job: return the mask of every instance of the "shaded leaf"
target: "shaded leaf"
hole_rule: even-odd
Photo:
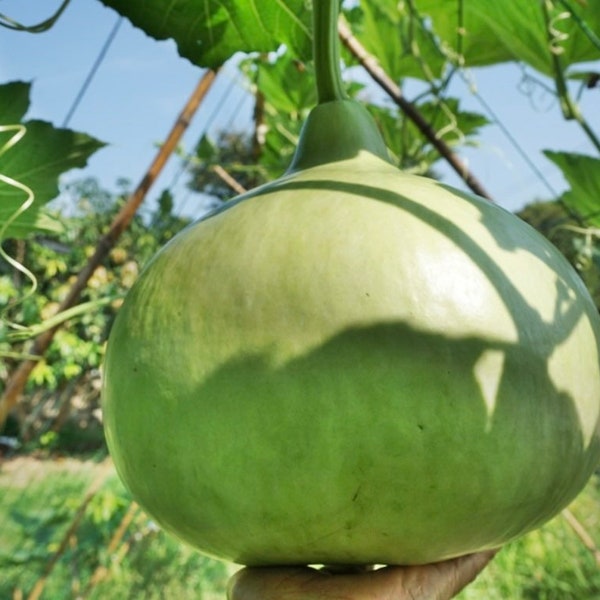
[[[241,67],[246,77],[255,83],[264,100],[263,129],[264,135],[258,160],[270,179],[280,176],[289,165],[298,140],[300,130],[309,112],[316,104],[317,98],[314,74],[312,64],[304,64],[287,52],[274,59],[266,60],[260,57],[245,62]]]
[[[566,74],[569,79],[583,82],[585,86],[589,89],[600,87],[600,72],[591,70],[571,70]]]
[[[383,135],[387,145],[398,160],[398,164],[401,168],[413,170],[422,173],[426,173],[436,161],[441,158],[437,150],[432,147],[430,142],[412,122],[404,118],[399,111],[371,105],[369,107]],[[444,98],[422,102],[418,104],[418,110],[440,138],[444,140],[449,147],[454,147],[470,143],[474,136],[478,134],[481,127],[489,124],[488,118],[478,113],[461,110],[459,100],[455,98]]]
[[[276,61],[257,61],[257,85],[267,102],[278,112],[302,115],[316,104],[317,98],[314,74],[312,67],[299,62],[286,53]]]
[[[205,161],[212,161],[216,157],[217,151],[214,145],[208,136],[205,133],[201,138],[196,147],[195,152],[196,157],[200,160]]]
[[[582,154],[550,151],[546,150],[543,154],[560,168],[571,189],[564,193],[560,198],[566,205],[584,218],[589,224],[597,227],[600,226],[600,159]]]
[[[16,124],[21,122],[25,115],[29,107],[30,84],[25,82],[16,81],[0,85],[0,125]]]
[[[309,58],[311,50],[311,15],[307,0],[151,0],[100,0],[106,5],[114,9],[155,39],[174,39],[181,55],[199,66],[215,68],[221,65],[237,52],[270,52],[285,44],[299,58]]]

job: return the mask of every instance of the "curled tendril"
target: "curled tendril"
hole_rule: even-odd
[[[452,111],[443,100],[440,103],[440,108],[448,120],[448,124],[443,127],[436,132],[437,137],[441,139],[450,134],[454,134],[455,136],[456,144],[460,145],[466,142],[466,137],[464,133],[459,127],[457,118],[453,111]]]
[[[30,281],[31,286],[27,293],[19,299],[16,303],[21,303],[36,292],[38,285],[37,280],[34,274],[22,264],[12,257],[3,249],[1,245],[10,226],[26,211],[30,208],[35,199],[34,192],[26,185],[12,178],[0,173],[0,181],[25,193],[26,197],[21,205],[0,227],[0,257],[3,259],[16,270],[23,274]],[[13,134],[5,144],[0,149],[0,157],[20,141],[26,133],[26,127],[20,123],[16,125],[10,125],[0,126],[0,133],[7,132],[13,132]],[[6,312],[7,308],[2,312]]]
[[[52,16],[34,25],[24,25],[17,21],[1,13],[0,14],[0,26],[13,30],[32,33],[40,33],[49,30],[56,22],[70,3],[71,0],[63,0],[62,3]]]
[[[571,19],[571,13],[568,11],[564,11],[558,13],[548,21],[549,48],[551,53],[558,56],[564,53],[564,48],[562,44],[569,39],[569,34],[559,29],[558,24],[563,21]]]

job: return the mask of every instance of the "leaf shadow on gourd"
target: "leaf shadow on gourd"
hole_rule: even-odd
[[[198,503],[181,509],[177,518],[189,530],[191,544],[198,530],[234,546],[236,554],[227,558],[244,563],[255,561],[257,555],[276,562],[328,562],[337,553],[318,555],[322,541],[325,547],[352,548],[351,536],[394,540],[394,551],[371,552],[379,563],[446,557],[502,544],[545,522],[570,502],[590,474],[599,439],[584,440],[579,416],[569,395],[556,389],[547,373],[545,360],[516,345],[471,338],[455,339],[415,330],[400,322],[348,329],[287,364],[275,367],[259,356],[248,356],[224,364],[183,400],[178,411],[179,436],[169,443],[169,454],[176,455],[178,440],[201,438],[202,456],[195,473],[172,473],[177,481],[185,480]],[[493,349],[505,357],[493,401],[486,399],[475,368],[483,353]],[[281,531],[290,536],[294,552],[288,556],[280,549]],[[421,541],[423,529],[431,533],[424,550]],[[375,515],[382,512],[389,516],[384,527]],[[194,405],[202,403],[201,421]],[[194,507],[211,507],[206,513]]]
[[[507,306],[520,337],[514,343],[474,337],[454,337],[414,329],[403,321],[348,328],[283,365],[272,365],[265,354],[237,356],[200,382],[180,406],[181,439],[202,435],[204,448],[216,448],[209,477],[203,465],[190,481],[201,504],[211,496],[211,505],[222,507],[221,523],[231,522],[231,515],[255,515],[246,524],[245,546],[234,559],[244,562],[255,552],[254,543],[278,546],[264,531],[270,524],[285,523],[300,548],[313,548],[317,538],[342,537],[355,523],[374,532],[376,525],[370,522],[370,508],[381,502],[381,491],[369,485],[369,471],[384,473],[396,493],[392,514],[409,510],[415,524],[428,523],[429,530],[444,532],[452,522],[455,554],[501,543],[541,524],[567,504],[592,472],[599,453],[598,421],[586,438],[575,398],[557,388],[548,370],[548,359],[591,308],[569,296],[567,285],[557,277],[557,297],[553,323],[546,323],[487,252],[465,231],[424,205],[392,191],[334,181],[286,181],[285,190],[333,190],[391,204],[422,220],[454,241],[485,274]],[[478,376],[479,362],[490,351],[501,358],[497,371]],[[558,333],[541,345],[532,344],[527,332],[553,327]],[[514,236],[496,227],[492,233],[503,248],[518,249]],[[431,555],[448,555],[447,536],[428,540]],[[345,490],[346,505],[351,505],[350,515],[330,499],[332,489]],[[552,266],[552,252],[542,243],[535,256]],[[412,545],[418,531],[391,531]],[[201,401],[203,422],[199,431],[193,406]],[[196,512],[180,516],[193,533]],[[319,517],[304,507],[307,493],[315,499],[308,506],[318,507]],[[222,438],[222,428],[211,429],[211,423],[227,423],[227,441]],[[215,486],[214,473],[236,473],[234,482],[221,476]],[[223,540],[236,535],[225,527],[216,535]],[[312,524],[317,522],[331,524],[325,531]],[[369,438],[369,451],[365,455],[363,438]],[[490,218],[482,205],[480,219]],[[409,546],[407,556],[418,550]]]
[[[328,190],[387,203],[418,218],[453,241],[481,270],[496,289],[510,311],[517,326],[533,322],[541,324],[542,318],[538,311],[530,305],[495,261],[469,234],[437,212],[420,203],[394,191],[364,184],[346,183],[338,181],[288,181],[284,187],[288,190]],[[512,234],[509,227],[494,226],[495,217],[505,218],[510,215],[505,210],[482,199],[457,192],[446,187],[467,203],[478,208],[483,223],[501,248],[514,251],[520,248],[516,236]],[[527,245],[525,249],[553,269],[553,261],[560,260],[566,264],[567,262],[552,245],[527,224],[514,217],[520,235],[534,234],[537,243]],[[567,287],[557,279],[557,296],[556,319],[562,320],[566,338],[583,311],[581,305],[569,299]],[[561,312],[560,307],[567,305],[569,310]]]

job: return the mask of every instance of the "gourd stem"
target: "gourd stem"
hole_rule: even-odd
[[[318,104],[338,100],[343,100],[348,98],[344,90],[341,75],[338,31],[337,27],[339,14],[339,6],[340,0],[313,0],[313,55],[315,66]]]

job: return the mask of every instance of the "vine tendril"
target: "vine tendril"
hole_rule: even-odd
[[[16,31],[19,31],[33,33],[40,33],[49,30],[56,22],[60,17],[70,3],[71,0],[63,0],[63,2],[52,16],[34,25],[29,26],[21,24],[21,23],[1,13],[0,14],[0,26]]]
[[[35,199],[35,194],[28,186],[0,172],[0,181],[11,187],[15,188],[25,193],[26,197],[22,203],[0,226],[0,257],[3,259],[16,270],[23,274],[30,281],[31,286],[27,293],[22,296],[19,300],[6,307],[5,312],[9,308],[21,303],[29,297],[34,294],[38,287],[38,283],[34,274],[22,264],[7,253],[2,246],[6,233],[11,225],[25,212],[30,208]],[[9,132],[14,133],[0,149],[0,158],[21,140],[26,133],[26,127],[22,124],[0,126],[0,133]]]
[[[565,21],[571,19],[571,13],[568,11],[563,11],[558,13],[549,19],[547,27],[549,40],[548,40],[550,52],[554,55],[560,55],[564,53],[564,47],[561,45],[568,40],[570,36],[569,34],[559,29],[557,25],[562,21]]]

